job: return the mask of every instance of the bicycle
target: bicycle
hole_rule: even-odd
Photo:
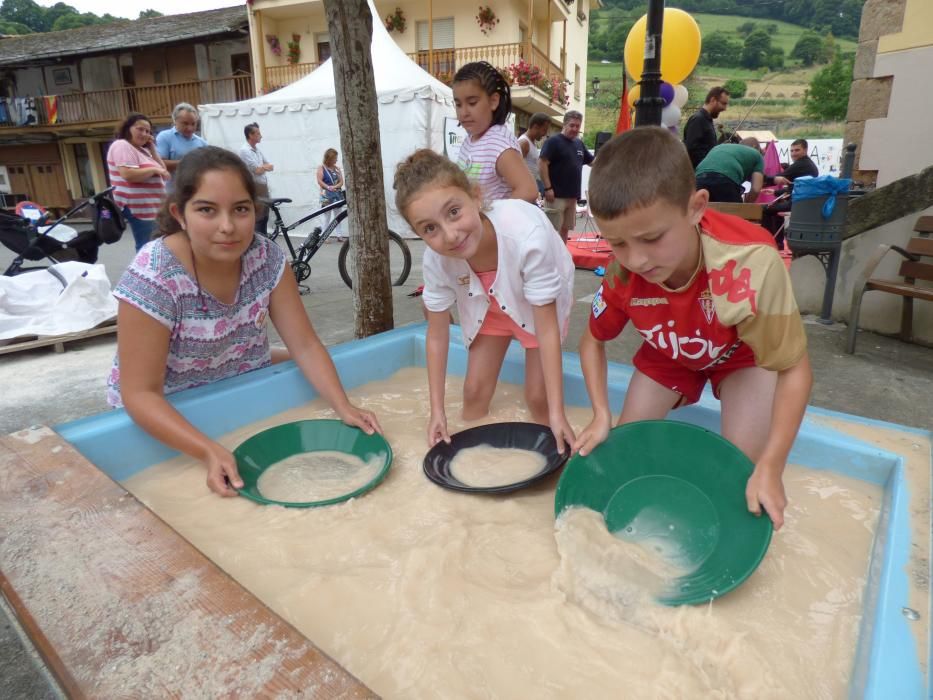
[[[287,198],[260,198],[261,202],[270,209],[274,223],[273,232],[263,234],[272,241],[282,235],[292,259],[290,265],[303,295],[311,290],[303,283],[310,275],[310,260],[348,215],[346,199],[331,203],[288,225],[284,223],[278,205],[293,202]],[[405,283],[411,270],[411,253],[404,239],[393,231],[389,230],[389,247],[390,273],[393,286],[399,286]],[[326,228],[315,227],[302,244],[296,248],[288,234],[297,227],[315,218],[340,209]],[[352,289],[352,277],[348,268],[348,262],[350,243],[346,240],[340,250],[338,258],[338,270],[345,284]]]

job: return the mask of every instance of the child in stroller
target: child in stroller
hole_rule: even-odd
[[[44,268],[23,266],[27,260],[33,262],[49,260],[51,264],[74,260],[91,264],[96,262],[100,245],[113,243],[119,240],[126,226],[125,218],[110,197],[113,188],[108,188],[73,207],[55,221],[48,223],[48,213],[40,206],[29,203],[19,203],[16,215],[0,212],[0,243],[14,252],[17,256],[2,275],[13,276],[25,271]],[[72,237],[54,235],[70,228],[63,223],[88,208],[91,214],[91,227],[76,231]]]

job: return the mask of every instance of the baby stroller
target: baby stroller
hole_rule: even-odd
[[[34,262],[48,260],[50,264],[69,261],[77,261],[92,264],[96,262],[100,245],[114,243],[120,239],[126,227],[125,218],[110,196],[113,188],[109,188],[78,204],[52,223],[48,222],[48,214],[41,206],[26,202],[18,204],[16,215],[0,212],[0,242],[18,256],[4,272],[3,276],[13,276],[22,272],[45,268],[41,267],[23,267],[26,261]],[[76,230],[63,223],[88,208],[90,208],[91,226]]]

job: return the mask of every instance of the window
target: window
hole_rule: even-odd
[[[581,79],[581,69],[579,65],[575,64],[574,73],[573,90],[575,99],[580,101],[581,95],[580,91]]]
[[[454,18],[433,19],[433,36],[429,38],[428,21],[416,21],[416,49],[418,53],[417,63],[426,70],[437,76],[447,76],[452,77],[457,68],[454,46]],[[428,66],[428,54],[433,42],[433,66]]]

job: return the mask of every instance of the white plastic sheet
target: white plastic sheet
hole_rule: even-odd
[[[103,265],[93,265],[77,262],[65,262],[52,266],[66,280],[67,286],[63,288],[61,281],[46,270],[28,272],[12,277],[0,277],[0,341],[24,336],[51,336],[87,330],[116,317],[117,303],[111,293],[110,283]]]

